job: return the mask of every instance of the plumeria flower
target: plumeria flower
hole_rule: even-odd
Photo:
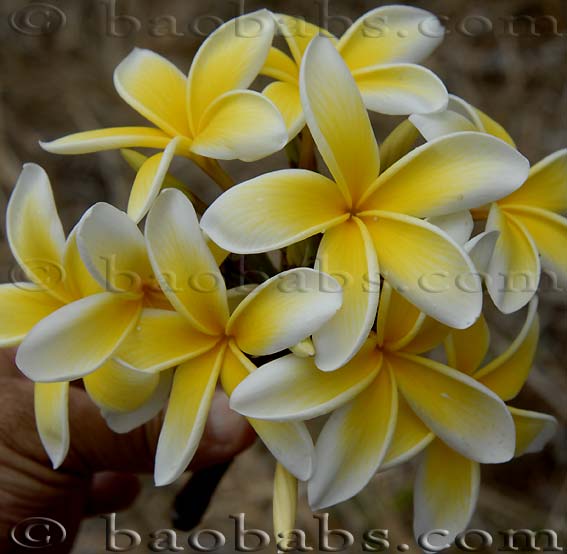
[[[506,195],[518,188],[528,175],[528,161],[516,151],[498,139],[478,133],[463,133],[439,139],[414,150],[381,175],[378,148],[364,104],[350,71],[330,41],[317,36],[309,45],[304,57],[300,81],[302,101],[309,128],[334,180],[306,170],[286,170],[269,173],[245,182],[221,195],[204,214],[201,224],[208,236],[221,247],[234,253],[258,253],[284,247],[319,233],[324,233],[318,252],[320,270],[340,276],[345,296],[340,313],[314,335],[317,365],[324,370],[335,370],[353,357],[365,341],[375,318],[379,292],[379,272],[383,275],[414,304],[427,314],[450,326],[464,328],[473,324],[480,314],[482,301],[480,283],[469,257],[446,233],[420,218],[444,215],[481,205]],[[445,286],[433,293],[429,289],[431,279],[438,283],[440,274]],[[460,277],[470,281],[466,292],[453,284]]]
[[[162,192],[148,216],[146,226],[146,237],[151,262],[159,282],[175,311],[149,309],[144,311],[139,326],[117,352],[117,359],[144,373],[154,373],[176,366],[172,390],[156,454],[155,480],[158,485],[170,483],[184,471],[195,452],[203,432],[213,393],[219,378],[227,395],[256,367],[244,354],[256,356],[273,354],[294,345],[317,330],[341,307],[342,295],[337,282],[324,274],[308,268],[292,270],[273,277],[257,287],[245,297],[232,297],[234,310],[230,315],[225,283],[217,265],[202,236],[194,209],[185,196],[175,189]],[[301,479],[306,480],[312,472],[312,442],[306,427],[300,423],[278,423],[250,420],[251,424],[271,452],[288,470]]]
[[[119,148],[154,148],[162,151],[148,159],[141,168],[129,204],[129,214],[137,221],[142,219],[157,196],[168,168],[175,154],[195,160],[207,173],[218,173],[219,167],[213,160],[240,159],[246,161],[258,160],[283,148],[287,141],[287,134],[281,114],[268,98],[247,88],[257,76],[265,61],[272,42],[275,24],[271,15],[266,9],[232,19],[208,37],[196,54],[187,78],[171,62],[149,50],[135,49],[116,69],[114,75],[115,88],[123,100],[156,127],[120,127],[77,133],[42,145],[47,151],[60,154],[79,154]]]
[[[447,92],[441,80],[429,70],[416,64],[430,55],[443,39],[444,31],[437,18],[427,11],[407,6],[382,6],[361,16],[338,41],[327,31],[300,19],[285,15],[275,15],[292,57],[273,46],[261,73],[277,80],[265,88],[263,92],[282,112],[291,138],[295,137],[305,125],[306,120],[300,98],[299,76],[306,49],[313,38],[320,35],[328,37],[333,43],[350,70],[362,95],[367,108],[383,114],[398,115],[433,112],[444,109],[447,105]]]
[[[567,218],[560,216],[567,211],[567,149],[562,149],[548,156],[532,167],[528,178],[518,190],[485,208],[474,210],[475,217],[479,219],[487,218],[486,229],[499,231],[499,236],[491,262],[487,269],[487,289],[496,306],[504,313],[510,313],[518,310],[528,303],[538,288],[542,268],[549,272],[556,284],[565,287],[567,283],[567,258],[564,253],[563,243],[567,234]],[[435,140],[444,135],[471,129],[487,133],[500,138],[514,146],[513,140],[499,124],[461,99],[452,96],[448,111],[438,114],[409,116],[412,122],[427,140]]]
[[[41,324],[46,329],[45,321],[60,317],[61,312],[79,302],[89,302],[101,293],[101,287],[91,276],[82,261],[77,246],[77,227],[66,240],[56,207],[48,176],[40,166],[26,163],[15,187],[7,209],[7,232],[10,248],[21,269],[31,282],[0,285],[0,311],[3,315],[0,324],[0,347],[19,346]],[[146,376],[113,363],[107,363],[84,379],[85,388],[115,429],[128,430],[153,416],[167,386],[167,376]],[[57,379],[50,382],[35,382],[35,415],[40,438],[54,466],[58,467],[64,461],[69,445],[68,404],[69,379]]]
[[[316,469],[308,484],[309,503],[315,511],[348,499],[362,490],[378,469],[385,464],[398,463],[410,457],[423,446],[412,431],[413,422],[429,430],[461,455],[485,463],[505,462],[512,457],[514,450],[514,431],[512,419],[502,400],[485,386],[465,374],[419,355],[442,342],[449,329],[428,318],[400,295],[386,281],[378,312],[376,335],[372,335],[359,353],[348,364],[334,372],[321,372],[311,359],[289,355],[261,366],[235,389],[230,400],[233,409],[249,417],[280,420],[310,419],[333,411],[323,428],[316,444]],[[395,429],[402,427],[408,431],[399,433],[398,439],[406,448],[391,444]]]
[[[406,459],[426,447],[420,462],[415,484],[414,499],[414,530],[416,537],[433,529],[446,529],[447,534],[432,536],[430,541],[434,546],[439,547],[452,542],[458,533],[466,528],[475,509],[480,485],[480,466],[478,461],[465,456],[438,438],[411,413],[407,405],[400,405],[398,413],[398,424],[387,456],[390,460],[389,467]],[[494,392],[505,401],[513,399],[518,393],[527,379],[537,347],[539,330],[536,297],[530,303],[525,323],[519,334],[507,350],[484,366],[480,367],[489,347],[489,330],[483,317],[469,329],[452,332],[446,340],[446,348],[449,365],[470,376]],[[557,421],[551,415],[508,407],[515,425],[516,443],[514,456],[540,451],[556,431]]]

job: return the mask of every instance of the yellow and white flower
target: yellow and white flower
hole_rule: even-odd
[[[518,310],[528,303],[537,290],[540,279],[541,268],[549,272],[553,282],[563,288],[567,285],[567,257],[564,252],[567,233],[567,219],[561,215],[567,212],[567,149],[562,149],[548,156],[532,167],[528,178],[520,188],[484,209],[474,211],[475,218],[487,219],[486,231],[499,230],[499,237],[496,243],[494,254],[487,269],[487,288],[496,306],[504,313],[510,313]],[[410,116],[410,120],[427,140],[434,140],[451,133],[474,130],[495,136],[514,146],[514,142],[502,126],[458,97],[451,96],[448,111],[437,114]]]
[[[17,262],[31,283],[19,283],[0,285],[0,310],[3,315],[0,324],[0,347],[19,346],[40,324],[49,329],[44,321],[60,317],[60,312],[78,303],[100,298],[102,288],[91,276],[82,261],[77,246],[77,227],[66,240],[57,211],[48,176],[39,165],[25,164],[10,200],[7,212],[7,234],[11,250]],[[86,389],[99,406],[112,427],[126,431],[152,417],[163,403],[163,391],[167,389],[167,374],[159,377],[141,375],[110,361],[85,379]],[[58,467],[63,462],[69,446],[68,405],[69,379],[58,379],[52,382],[35,382],[35,417],[40,438],[54,466]],[[99,335],[99,330],[94,328],[92,342]],[[74,349],[84,346],[78,343]]]
[[[354,78],[368,109],[384,114],[403,115],[414,113],[427,113],[442,110],[447,106],[447,92],[441,80],[429,70],[416,64],[426,58],[443,41],[444,31],[437,18],[426,11],[411,6],[381,6],[361,16],[338,41],[327,31],[302,19],[280,14],[274,16],[291,52],[291,58],[279,49],[272,47],[261,73],[277,80],[265,88],[263,93],[275,103],[283,114],[291,139],[301,131],[306,122],[300,98],[300,70],[307,47],[314,37],[322,35],[331,40],[347,65]]]
[[[256,356],[273,354],[292,346],[319,329],[340,307],[342,300],[341,290],[336,281],[322,273],[306,268],[288,271],[274,277],[258,286],[240,302],[230,315],[224,279],[202,236],[193,207],[183,194],[175,190],[162,191],[148,216],[146,227],[147,244],[151,262],[159,282],[175,311],[148,309],[143,313],[138,327],[115,354],[120,361],[142,372],[152,374],[177,365],[172,390],[157,450],[155,476],[156,484],[166,484],[176,479],[190,462],[202,435],[212,396],[219,378],[228,395],[255,367],[244,353]],[[312,440],[304,425],[296,422],[277,423],[249,420],[272,454],[292,473],[304,481],[312,473]]]
[[[480,483],[480,466],[478,461],[462,455],[438,438],[427,428],[414,418],[410,420],[405,414],[399,420],[390,449],[398,459],[404,459],[403,451],[413,454],[427,445],[419,466],[414,490],[414,529],[416,537],[435,528],[446,530],[447,534],[432,536],[430,541],[435,547],[451,543],[457,534],[466,528],[475,509]],[[538,341],[537,297],[530,302],[525,324],[517,337],[506,351],[484,366],[480,366],[488,350],[489,334],[486,322],[482,318],[471,328],[451,333],[445,343],[449,365],[472,377],[494,392],[505,401],[513,399],[518,393],[526,380],[532,365]],[[551,415],[508,407],[515,425],[516,441],[514,456],[540,451],[556,431],[557,421]]]
[[[244,380],[231,395],[231,407],[246,416],[271,420],[310,419],[333,411],[319,436],[316,447],[316,469],[308,484],[309,501],[313,510],[322,509],[352,497],[365,486],[379,468],[409,459],[425,445],[432,432],[453,449],[471,459],[486,463],[505,462],[514,454],[514,431],[512,419],[502,400],[484,385],[459,371],[419,355],[441,343],[449,330],[427,317],[398,294],[386,281],[378,312],[376,336],[372,335],[359,353],[345,366],[333,372],[321,372],[311,359],[289,355],[264,365]],[[395,428],[405,430],[394,435]]]
[[[529,165],[523,156],[502,141],[479,133],[463,133],[439,139],[414,150],[381,174],[378,148],[364,104],[349,69],[328,39],[317,37],[311,41],[304,56],[301,78],[301,96],[309,128],[334,180],[306,170],[286,170],[269,173],[243,183],[220,196],[203,216],[201,224],[208,236],[223,249],[238,253],[265,252],[292,244],[318,233],[325,232],[318,252],[319,268],[326,272],[339,275],[344,286],[345,301],[339,314],[314,335],[318,366],[326,371],[336,369],[352,358],[366,340],[376,314],[380,273],[425,313],[450,326],[464,328],[473,324],[480,314],[482,300],[480,283],[469,257],[445,232],[420,218],[444,215],[481,205],[507,195],[518,188],[527,177]],[[467,292],[454,284],[458,278],[468,280]]]
[[[154,148],[163,151],[148,159],[141,168],[130,198],[128,213],[136,222],[142,219],[157,196],[168,168],[175,154],[191,158],[209,173],[218,173],[215,160],[239,159],[252,162],[284,148],[287,141],[287,134],[281,114],[268,98],[247,88],[257,76],[265,61],[272,43],[275,24],[268,10],[261,10],[229,21],[210,35],[197,52],[187,78],[171,62],[149,50],[135,49],[116,69],[114,75],[115,88],[123,100],[156,127],[120,127],[77,133],[42,145],[47,151],[59,154],[79,154],[121,148]]]

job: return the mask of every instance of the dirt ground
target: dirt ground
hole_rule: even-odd
[[[60,212],[68,230],[95,201],[108,201],[124,208],[133,174],[116,152],[61,158],[42,151],[37,143],[75,131],[141,123],[140,117],[121,101],[112,86],[112,70],[134,46],[150,48],[172,59],[185,72],[198,45],[218,18],[227,19],[237,14],[238,2],[119,0],[88,1],[52,0],[48,31],[39,37],[24,16],[30,4],[22,0],[3,0],[0,9],[0,225],[3,234],[5,205],[23,162],[33,161],[42,165],[52,178]],[[417,0],[411,3],[442,16],[449,32],[444,43],[427,63],[444,81],[450,90],[490,114],[509,130],[521,150],[533,163],[567,144],[567,4],[562,0],[480,0],[474,3],[463,0]],[[479,506],[471,526],[495,533],[500,529],[529,527],[565,530],[567,508],[566,373],[566,297],[544,290],[541,305],[542,335],[536,363],[525,390],[514,402],[515,406],[549,411],[562,423],[559,433],[541,454],[530,455],[502,466],[484,466]],[[331,510],[331,525],[352,531],[359,542],[348,551],[360,552],[360,538],[365,528],[389,529],[393,545],[406,543],[415,551],[411,527],[413,464],[378,475],[358,497]],[[259,445],[239,457],[223,480],[200,527],[223,531],[230,540],[223,552],[234,552],[230,541],[234,524],[227,516],[245,511],[248,526],[271,530],[272,460]],[[266,7],[321,23],[328,12],[330,31],[341,34],[345,23],[336,16],[354,18],[383,3],[364,0],[303,2],[289,0],[270,2],[246,1],[245,11]],[[156,489],[147,478],[143,493],[133,508],[118,516],[118,525],[138,530],[144,538],[152,530],[171,527],[170,512],[173,497],[182,484]],[[104,521],[96,519],[85,522],[74,552],[84,554],[103,551]],[[492,313],[493,337],[492,352],[501,352],[513,337],[524,315],[505,318]],[[239,181],[286,165],[280,153],[257,164],[229,163],[225,167]],[[203,174],[186,164],[174,168],[177,176],[210,198],[217,194]],[[316,525],[303,497],[296,525],[316,537]],[[0,275],[7,282],[13,263],[2,233],[0,237]],[[373,118],[378,137],[382,139],[397,120],[381,116]],[[112,20],[113,14],[128,15],[130,19]],[[518,16],[537,18],[532,30],[529,20]],[[178,543],[187,545],[184,533]],[[136,552],[150,551],[142,545]]]

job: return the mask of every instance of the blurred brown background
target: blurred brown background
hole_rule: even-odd
[[[64,222],[68,229],[93,202],[105,200],[124,208],[133,174],[116,152],[62,158],[42,152],[37,143],[79,130],[142,123],[140,117],[119,99],[112,86],[112,70],[134,46],[150,48],[170,58],[185,72],[204,35],[242,9],[249,11],[262,7],[302,16],[321,25],[327,13],[330,31],[340,35],[344,30],[344,16],[353,20],[370,9],[385,3],[362,0],[239,2],[181,0],[89,1],[53,0],[48,4],[11,0],[3,0],[0,9],[0,226],[0,273],[6,282],[13,263],[3,238],[5,203],[24,161],[40,163],[50,175]],[[532,163],[567,144],[567,5],[564,0],[482,0],[474,3],[464,0],[416,0],[411,3],[442,16],[449,31],[445,42],[427,63],[445,82],[449,90],[489,113],[507,128]],[[494,533],[499,529],[529,527],[565,530],[567,508],[566,383],[566,314],[564,297],[545,291],[541,307],[542,335],[535,367],[525,390],[514,405],[551,412],[562,422],[560,431],[543,453],[524,457],[504,466],[483,466],[483,485],[476,517],[470,525]],[[358,497],[330,511],[332,525],[350,530],[360,539],[364,528],[390,529],[393,545],[406,543],[416,550],[411,531],[411,480],[414,468],[411,464],[378,476]],[[202,525],[231,535],[233,526],[227,515],[246,511],[248,526],[271,530],[272,461],[258,445],[238,460],[223,481]],[[142,496],[132,510],[118,516],[118,525],[136,529],[145,537],[152,530],[171,526],[169,512],[176,486],[156,490],[148,480]],[[103,520],[86,521],[75,551],[86,554],[103,551]],[[286,165],[280,153],[257,164],[229,163],[228,169],[238,181]],[[494,315],[493,352],[501,352],[513,337],[524,315],[505,319]],[[186,164],[175,169],[178,176],[210,197],[216,194],[203,174]],[[313,532],[316,527],[303,501],[297,526]],[[373,117],[380,140],[397,120],[393,118]],[[112,20],[112,15],[129,15],[129,19]],[[360,541],[351,551],[360,551]]]

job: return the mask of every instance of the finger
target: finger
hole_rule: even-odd
[[[127,509],[136,499],[140,491],[141,487],[139,479],[134,475],[128,473],[110,472],[102,472],[94,475],[91,484],[86,504],[85,511],[87,516],[117,512]]]

